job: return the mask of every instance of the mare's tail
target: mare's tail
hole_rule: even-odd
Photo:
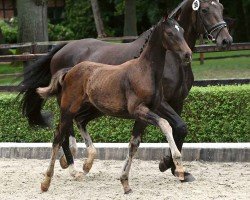
[[[59,93],[61,89],[63,82],[65,76],[70,69],[71,68],[67,68],[60,70],[55,74],[54,74],[52,78],[49,86],[45,87],[41,87],[37,88],[37,92],[42,98],[46,99],[51,96],[53,96]]]
[[[39,59],[32,64],[27,67],[24,75],[24,79],[20,84],[20,90],[19,97],[21,93],[22,94],[21,105],[23,115],[27,117],[30,125],[33,125],[48,126],[47,120],[44,117],[41,113],[41,110],[44,103],[44,100],[36,93],[36,89],[39,87],[44,87],[48,85],[49,85],[51,79],[50,64],[52,58],[58,51],[64,47],[67,43],[63,43],[56,46],[45,56]]]

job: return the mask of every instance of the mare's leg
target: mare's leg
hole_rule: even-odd
[[[167,120],[158,116],[158,115],[149,110],[146,106],[142,105],[140,105],[135,109],[134,113],[135,117],[136,117],[146,122],[154,125],[159,127],[166,137],[169,144],[173,161],[173,162],[175,166],[175,171],[174,173],[180,180],[184,180],[184,169],[182,163],[182,158],[181,154],[176,145],[174,140],[172,132],[172,128]]]
[[[158,114],[165,119],[167,119],[171,126],[173,130],[173,136],[177,147],[180,152],[181,152],[185,137],[186,137],[188,132],[187,127],[185,123],[181,118],[169,104],[163,101],[157,111],[157,115]],[[172,172],[174,175],[175,167],[172,157],[170,156],[164,156],[161,161],[159,165],[159,169],[163,172],[170,168]],[[189,182],[195,180],[193,176],[189,173],[185,172],[185,181]],[[181,104],[177,110],[177,111],[181,112],[182,105]],[[170,150],[170,154],[171,156],[171,151]]]
[[[187,134],[187,129],[186,125],[181,118],[173,109],[168,103],[164,102],[163,101],[156,112],[158,114],[169,122],[173,130],[173,136],[177,147],[181,152],[183,142],[181,142],[181,140],[183,141]],[[173,161],[171,157],[167,156],[166,158],[165,156],[165,165],[163,165],[164,162],[159,165],[160,169],[162,172],[165,171],[170,168],[174,165]]]
[[[133,128],[131,140],[130,141],[128,154],[123,168],[122,173],[120,177],[120,180],[122,184],[124,189],[124,193],[127,194],[132,192],[131,188],[130,188],[128,179],[129,175],[130,167],[131,169],[132,160],[138,148],[141,141],[141,136],[143,133],[146,127],[146,124],[142,122],[138,121],[136,121]]]
[[[72,156],[73,154],[73,157],[76,157],[77,153],[77,146],[76,142],[75,135],[73,128],[73,124],[70,128],[69,126],[69,139],[68,139],[63,142],[69,141],[64,145],[62,145],[63,150],[64,154],[60,157],[59,162],[60,160],[60,166],[64,169],[68,168],[69,164],[67,164],[71,161],[68,161],[68,157],[70,157],[66,154],[69,154],[69,148]]]

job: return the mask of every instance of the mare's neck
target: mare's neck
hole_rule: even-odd
[[[131,43],[131,44],[136,45],[140,45],[136,47],[142,48],[144,46],[142,46],[148,38],[151,33],[151,28],[141,34],[138,38]]]
[[[153,31],[151,36],[146,47],[145,48],[140,57],[139,60],[142,64],[141,67],[150,68],[156,81],[157,80],[160,81],[162,77],[164,68],[166,51],[162,43],[162,33],[160,25],[157,25]]]
[[[196,13],[198,11],[193,11],[192,6],[192,1],[188,1],[186,5],[183,8],[182,12],[181,12],[179,21],[178,21],[180,25],[184,30],[184,36],[187,43],[191,50],[193,50],[195,46],[196,40],[198,39],[199,35],[198,30],[197,32],[196,16],[197,18]],[[193,19],[195,19],[195,22],[193,22]]]

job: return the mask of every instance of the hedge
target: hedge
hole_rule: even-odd
[[[250,142],[250,92],[250,85],[237,86],[209,87],[204,88],[194,87],[191,91],[189,96],[186,101],[183,113],[183,118],[188,125],[189,133],[185,142]],[[19,113],[19,104],[15,100],[16,94],[10,94],[2,93],[0,97],[0,142],[48,142],[52,141],[54,129],[45,128],[47,129],[33,128],[29,127],[26,119]],[[94,142],[128,142],[130,137],[130,133],[132,129],[133,121],[107,117],[103,117],[93,121],[87,126]],[[158,128],[150,126],[147,130],[143,137],[143,142],[166,142],[165,138]],[[54,128],[58,118],[58,107],[53,99],[47,101],[44,109],[55,112],[54,121]],[[77,137],[78,141],[82,141],[78,132]]]

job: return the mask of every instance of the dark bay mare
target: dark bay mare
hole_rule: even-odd
[[[72,42],[66,45],[64,44],[56,46],[48,55],[40,59],[34,64],[30,66],[30,75],[26,77],[22,84],[24,96],[22,105],[24,114],[28,117],[30,123],[44,125],[45,121],[42,116],[41,109],[44,101],[36,93],[36,88],[44,86],[48,86],[52,75],[61,69],[73,66],[85,60],[108,64],[121,64],[139,55],[142,48],[145,44],[152,30],[148,30],[141,35],[138,39],[131,43],[125,44],[117,44],[109,43],[93,39],[85,39]],[[178,57],[171,52],[167,51],[165,63],[166,68],[164,68],[162,84],[163,84],[164,103],[159,106],[159,110],[166,111],[160,115],[168,120],[173,129],[173,133],[177,148],[181,151],[184,140],[188,132],[185,124],[180,116],[182,111],[183,103],[189,92],[193,84],[193,76],[191,64],[183,64]],[[199,34],[207,34],[207,38],[216,40],[218,46],[222,48],[227,48],[232,43],[232,39],[228,32],[226,25],[223,20],[223,7],[218,0],[200,0],[200,5],[197,10],[192,9],[194,0],[186,0],[175,10],[179,12],[178,21],[185,31],[185,38],[190,48],[193,49]],[[161,171],[171,168],[173,173],[175,169],[171,156],[164,157],[159,166]],[[144,132],[145,126],[140,126],[140,132]],[[70,132],[74,137],[73,127]],[[73,147],[76,140],[72,139]]]
[[[41,185],[42,191],[47,191],[50,185],[53,174],[56,157],[62,145],[68,162],[71,176],[78,179],[84,174],[77,171],[74,166],[73,157],[69,148],[69,142],[70,130],[73,124],[73,120],[77,123],[78,127],[88,146],[88,158],[90,163],[84,163],[92,167],[93,160],[95,156],[95,149],[86,128],[88,122],[97,117],[104,115],[136,120],[135,121],[129,147],[129,151],[120,178],[125,194],[129,193],[132,191],[129,185],[129,173],[133,158],[138,148],[141,141],[141,127],[150,124],[159,127],[166,137],[170,147],[175,169],[174,173],[182,182],[184,179],[184,169],[182,163],[182,156],[175,143],[173,136],[171,127],[167,120],[154,113],[163,101],[162,78],[165,64],[166,49],[172,51],[181,61],[190,62],[192,53],[184,38],[183,29],[179,26],[175,20],[168,18],[160,21],[153,29],[148,42],[140,57],[126,62],[120,65],[110,65],[87,61],[82,62],[71,68],[62,69],[53,75],[50,85],[47,87],[37,89],[38,93],[45,98],[56,95],[60,106],[60,120],[54,136],[52,154],[50,164],[45,174],[45,178]]]

